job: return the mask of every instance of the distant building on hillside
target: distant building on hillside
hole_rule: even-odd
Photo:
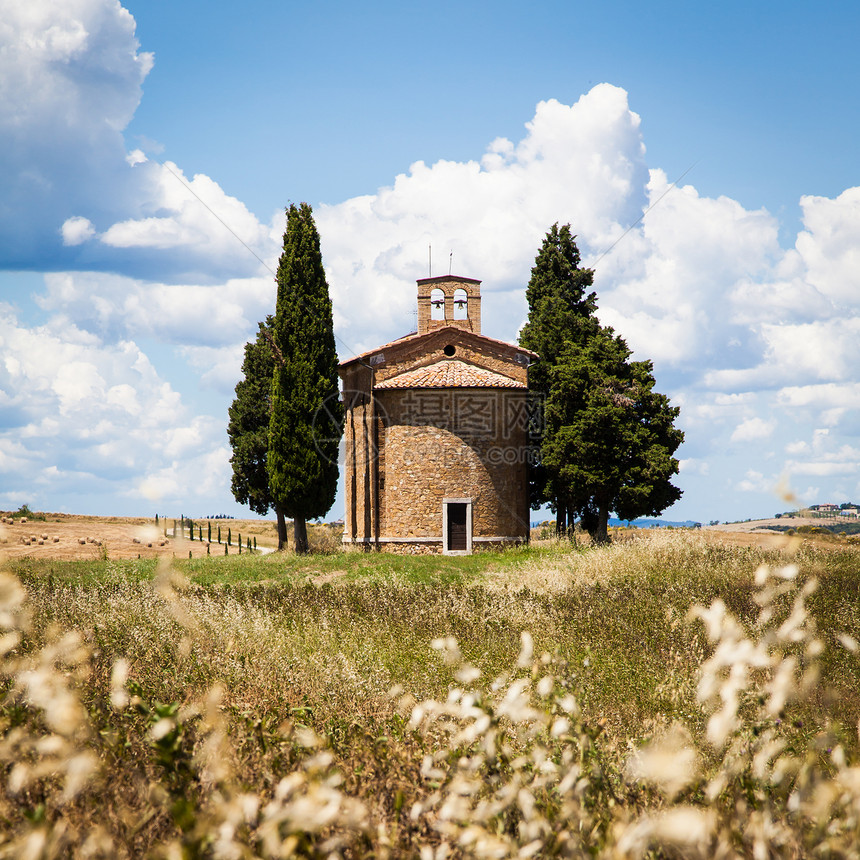
[[[418,280],[418,331],[341,363],[345,407],[346,479],[344,544],[411,553],[469,554],[476,546],[514,544],[529,539],[528,471],[530,416],[528,394],[528,367],[537,357],[535,353],[481,334],[481,281],[454,276]]]

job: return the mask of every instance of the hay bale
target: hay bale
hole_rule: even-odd
[[[86,545],[87,541],[87,539],[83,538],[79,538],[77,542],[81,545]]]
[[[59,536],[54,536],[52,539],[53,543],[59,543],[60,541],[60,540]]]

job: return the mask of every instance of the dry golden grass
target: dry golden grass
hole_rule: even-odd
[[[0,856],[65,857],[476,857],[848,857],[860,842],[860,767],[856,763],[857,694],[836,697],[831,684],[835,665],[857,677],[858,600],[857,558],[801,548],[788,560],[785,551],[717,546],[694,534],[662,533],[628,544],[573,553],[562,546],[539,562],[518,553],[508,581],[468,586],[405,586],[394,583],[195,587],[166,562],[152,583],[126,577],[127,566],[107,566],[100,587],[31,573],[23,584],[7,573],[0,577]]]
[[[195,540],[188,540],[187,528],[183,539],[178,535],[180,520],[162,519],[156,528],[154,519],[138,517],[116,517],[82,516],[57,513],[37,513],[38,519],[30,518],[23,525],[17,518],[13,524],[0,524],[0,557],[12,559],[25,558],[67,560],[85,560],[105,558],[124,559],[167,557],[174,558],[195,558],[223,554],[229,528],[233,543],[229,552],[238,552],[237,542],[240,535],[244,544],[248,538],[256,541],[258,548],[277,549],[278,538],[276,521],[259,519],[195,520]],[[315,551],[332,552],[341,549],[342,529],[321,525],[310,524],[309,537]],[[209,522],[212,528],[212,544],[207,547],[208,527]],[[288,545],[292,547],[292,525],[288,524]],[[217,543],[218,528],[222,532],[222,543]],[[203,542],[199,538],[198,527],[202,527]],[[24,544],[23,537],[36,539]]]

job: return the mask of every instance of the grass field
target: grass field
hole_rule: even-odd
[[[650,532],[606,548],[578,548],[563,543],[451,558],[334,552],[305,559],[291,555],[73,560],[21,557],[8,560],[0,592],[4,681],[0,855],[113,857],[452,856],[849,856],[860,839],[860,769],[856,768],[860,711],[860,576],[858,548],[847,542],[736,547],[692,532]]]

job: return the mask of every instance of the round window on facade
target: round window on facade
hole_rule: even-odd
[[[450,357],[454,355],[456,351],[456,349],[453,345],[449,344],[444,347],[443,351],[446,356]]]

